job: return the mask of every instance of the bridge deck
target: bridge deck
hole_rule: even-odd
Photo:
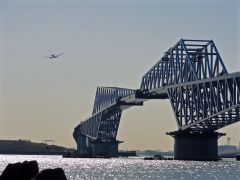
[[[138,90],[133,94],[123,97],[119,100],[104,108],[100,111],[94,114],[81,123],[80,125],[87,123],[93,119],[98,118],[102,115],[117,108],[121,110],[125,110],[133,106],[142,106],[145,101],[152,99],[164,99],[169,98],[168,91],[175,88],[185,88],[185,89],[189,86],[200,85],[204,86],[206,83],[210,84],[217,85],[217,83],[221,81],[225,81],[238,78],[239,85],[234,89],[238,89],[238,94],[240,87],[240,72],[230,74],[216,77],[209,79],[204,79],[196,81],[183,83],[181,84],[176,84],[164,87],[149,90],[144,93]],[[193,121],[189,124],[181,124],[178,129],[184,130],[188,129],[197,130],[202,130],[206,128],[210,131],[219,129],[225,126],[239,121],[239,112],[240,104],[236,101],[234,104],[220,111],[213,112],[205,117],[200,117],[196,120]],[[98,137],[93,137],[83,130],[82,129],[82,133],[94,139]],[[208,127],[211,123],[211,128]],[[210,110],[210,107],[207,108]]]

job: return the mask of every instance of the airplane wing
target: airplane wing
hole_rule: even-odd
[[[43,57],[46,58],[52,58],[50,57]]]
[[[64,54],[65,53],[61,53],[55,56],[57,56],[57,57]]]

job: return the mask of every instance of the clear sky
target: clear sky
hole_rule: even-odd
[[[53,0],[0,0],[0,58],[1,62],[0,91],[0,139],[29,139],[39,142],[46,139],[55,139],[57,144],[75,148],[75,143],[72,137],[72,133],[75,126],[90,115],[92,111],[96,86],[116,86],[136,89],[140,87],[141,78],[158,60],[169,47],[175,44],[180,38],[209,39],[214,40],[229,72],[240,71],[240,4],[238,0],[220,0],[204,1],[191,0],[164,0],[160,1],[146,0],[103,1]],[[168,100],[161,101],[153,100],[145,103],[144,107],[134,107],[123,112],[118,133],[118,139],[125,141],[119,148],[124,149],[159,149],[166,150],[173,149],[173,139],[164,133],[178,129]],[[231,139],[231,143],[237,145],[240,140],[240,122],[220,130],[226,132]],[[65,52],[58,60],[50,61],[42,57],[54,53],[60,53]],[[226,144],[226,136],[220,139],[220,144]]]

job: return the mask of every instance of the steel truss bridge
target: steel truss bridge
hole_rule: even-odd
[[[78,150],[83,145],[82,140],[80,142],[79,137],[85,137],[88,141],[101,143],[108,142],[117,142],[116,138],[122,111],[133,106],[142,106],[145,101],[152,99],[169,99],[173,110],[178,127],[178,131],[170,133],[174,137],[178,134],[206,134],[214,134],[215,131],[221,128],[240,121],[240,72],[232,73],[229,74],[219,53],[213,41],[211,40],[196,40],[182,39],[170,48],[158,62],[142,77],[142,81],[139,89],[130,89],[114,87],[97,87],[94,105],[92,115],[88,118],[80,123],[74,130],[73,136],[78,145]]]

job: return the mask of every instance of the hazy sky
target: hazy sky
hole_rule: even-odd
[[[92,111],[96,86],[116,86],[136,89],[140,87],[141,78],[158,60],[163,54],[167,50],[181,38],[208,39],[214,40],[229,72],[240,71],[240,3],[236,0],[217,0],[207,1],[185,0],[181,1],[175,0],[152,1],[147,0],[109,1],[37,0],[0,0],[0,56],[1,62],[0,93],[0,139],[29,139],[40,142],[45,139],[51,139],[56,140],[56,144],[72,147],[76,146],[72,136],[73,129],[82,120],[90,116]],[[177,130],[176,124],[169,100],[153,100],[145,103],[144,107],[134,107],[123,112],[118,133],[118,139],[125,141],[119,148],[126,149],[159,149],[166,150],[173,149],[173,139],[164,133]],[[226,132],[231,139],[231,143],[237,145],[240,140],[240,122],[220,130]],[[60,53],[65,52],[58,60],[50,61],[42,57],[54,53]],[[226,137],[220,138],[220,144],[226,144]]]

